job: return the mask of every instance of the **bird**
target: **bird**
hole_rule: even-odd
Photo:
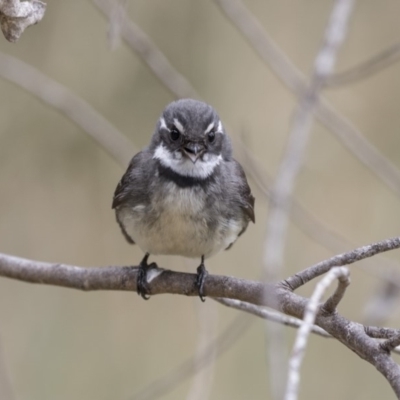
[[[148,264],[149,255],[177,255],[189,258],[200,258],[201,262],[197,270],[196,285],[200,300],[205,301],[204,285],[208,272],[204,264],[206,259],[225,249],[230,249],[235,242],[246,230],[250,221],[255,223],[254,199],[242,166],[233,158],[231,141],[217,113],[213,107],[203,102],[191,99],[179,99],[167,105],[158,121],[149,146],[138,153],[132,158],[126,171],[117,185],[113,198],[112,207],[115,211],[117,221],[126,240],[132,244],[136,243],[145,254],[139,265],[137,280],[137,293],[147,300],[150,296],[147,274],[153,268],[158,268],[156,263]]]

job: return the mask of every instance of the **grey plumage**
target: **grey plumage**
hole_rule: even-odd
[[[117,220],[126,239],[131,243],[137,243],[146,254],[172,254],[190,257],[209,257],[221,250],[231,247],[239,235],[245,231],[250,221],[254,222],[254,198],[251,194],[243,169],[237,161],[233,159],[230,139],[225,132],[218,116],[212,107],[199,101],[184,99],[172,103],[166,107],[157,125],[149,146],[134,156],[116,189],[112,206],[116,211]]]

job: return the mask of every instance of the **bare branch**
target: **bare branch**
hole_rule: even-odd
[[[383,339],[389,339],[393,337],[394,336],[400,335],[400,330],[398,329],[388,328],[365,326],[365,331],[368,336],[372,338]]]
[[[185,77],[176,70],[165,56],[148,36],[135,24],[130,20],[121,4],[119,11],[120,34],[128,44],[143,60],[155,75],[168,90],[175,96],[182,98],[188,97],[197,99],[200,97],[195,90],[190,84]],[[115,2],[111,0],[93,0],[95,5],[109,18],[113,17]]]
[[[123,290],[136,291],[136,283],[137,267],[96,267],[87,268],[62,264],[35,261],[0,253],[0,276],[27,282],[67,287],[86,291],[95,290]],[[285,280],[278,284],[279,291],[288,289],[292,291],[313,279],[329,271],[332,267],[350,264],[386,251],[400,248],[400,236],[357,248],[349,252],[338,255],[314,265]],[[276,293],[276,285],[263,283],[225,276],[209,275],[206,280],[205,289],[206,295],[212,297],[221,297],[235,299],[255,304],[270,306],[268,300],[269,296],[265,297],[263,292],[265,288],[273,294]],[[195,283],[196,275],[160,269],[149,284],[151,294],[167,293],[194,296],[198,295]],[[295,312],[295,316],[301,315]]]
[[[294,290],[320,275],[324,274],[333,267],[352,264],[353,263],[373,256],[377,254],[400,248],[400,237],[395,237],[357,248],[351,251],[333,257],[329,259],[316,264],[288,278],[283,282],[292,290]]]
[[[295,328],[299,328],[301,326],[302,320],[292,317],[283,314],[272,310],[267,309],[264,307],[257,306],[253,304],[237,300],[230,299],[224,298],[215,298],[215,300],[220,303],[229,307],[244,311],[251,314],[259,317],[263,319],[281,324],[287,326]],[[332,336],[322,329],[314,325],[311,332],[326,338],[332,338]]]
[[[298,390],[300,379],[300,369],[302,361],[304,357],[309,335],[312,329],[319,308],[319,304],[325,292],[335,279],[339,279],[339,282],[349,282],[348,278],[349,272],[347,268],[341,267],[337,267],[331,269],[328,273],[317,285],[306,307],[304,315],[304,320],[297,334],[289,364],[288,378],[287,382],[286,391],[284,398],[286,400],[296,400],[298,396]],[[331,300],[329,307],[335,309],[335,301]],[[339,301],[342,296],[336,295],[335,300]],[[339,290],[340,294],[344,294],[344,290]],[[339,284],[339,287],[344,286]],[[323,307],[325,309],[326,305]]]
[[[16,42],[20,37],[26,28],[39,22],[40,22],[44,15],[46,8],[46,4],[39,0],[22,1],[18,0],[0,0],[0,21],[1,29],[6,39],[11,42]]]
[[[374,74],[381,71],[396,62],[400,59],[400,43],[396,43],[368,60],[361,63],[345,71],[331,75],[327,80],[326,85],[328,87],[334,87],[356,82],[369,77]]]
[[[136,291],[137,267],[124,266],[96,267],[87,268],[62,264],[34,261],[0,253],[0,276],[11,278],[27,282],[67,287],[86,291],[101,290],[113,290]],[[254,281],[245,280],[226,276],[208,275],[205,286],[205,295],[212,297],[222,297],[235,298],[256,304],[263,304],[265,286],[274,291],[274,286]],[[198,275],[159,269],[153,275],[149,284],[151,295],[166,293],[190,296],[198,296],[198,291],[195,282]]]
[[[214,0],[243,35],[261,58],[284,84],[297,96],[302,96],[306,87],[306,77],[297,69],[283,52],[269,36],[257,19],[253,16],[240,0]],[[354,155],[395,193],[400,196],[400,170],[375,148],[350,121],[346,118],[325,99],[321,96],[314,110],[317,119],[333,133]]]

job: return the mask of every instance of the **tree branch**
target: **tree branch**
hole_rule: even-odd
[[[338,265],[347,265],[382,252],[395,249],[400,247],[400,236],[358,248],[317,264],[294,276],[275,284],[270,284],[224,276],[208,275],[205,285],[206,296],[231,298],[258,305],[275,306],[277,310],[297,318],[303,318],[309,299],[295,294],[292,290]],[[0,253],[0,276],[33,283],[48,284],[84,290],[136,290],[137,267],[122,267],[112,266],[108,267],[86,268],[68,265],[34,261]],[[400,396],[400,367],[391,359],[390,352],[377,340],[372,337],[374,330],[347,319],[336,313],[326,313],[321,307],[315,317],[315,324],[327,332],[361,357],[377,368],[388,381],[399,398]],[[150,293],[154,295],[163,293],[178,294],[197,297],[196,274],[181,273],[158,269],[152,275],[149,280]],[[271,298],[277,300],[271,302]]]
[[[136,291],[137,266],[82,267],[74,266],[64,264],[35,261],[6,254],[0,252],[0,276],[32,283],[46,284],[71,288],[87,291],[98,290],[119,290]],[[315,278],[327,272],[333,267],[337,266],[348,265],[383,252],[400,248],[400,237],[395,237],[354,249],[346,253],[340,254],[316,264],[276,284],[264,283],[226,276],[208,275],[205,285],[206,295],[214,298],[221,297],[239,300],[254,304],[271,306],[270,296],[263,293],[264,289],[272,295],[280,295],[283,290],[291,294],[297,288]],[[195,283],[196,275],[187,273],[175,272],[159,268],[149,280],[149,286],[151,295],[167,293],[194,296],[198,295]],[[297,311],[289,314],[302,318],[302,314]],[[282,304],[279,304],[279,309],[283,310]]]
[[[93,267],[89,268],[53,263],[34,261],[0,253],[0,276],[6,277],[32,283],[46,284],[71,288],[87,291],[100,290],[113,290],[136,291],[137,266],[125,266]],[[206,280],[205,295],[212,297],[223,297],[234,298],[256,304],[264,304],[264,287],[268,290],[274,290],[274,285],[264,284],[259,282],[246,280],[225,276],[209,275]],[[197,275],[186,273],[169,271],[159,268],[149,280],[150,294],[152,295],[169,293],[190,296],[198,296],[198,291],[195,283]]]
[[[353,263],[373,256],[380,253],[400,248],[400,237],[395,237],[357,248],[349,252],[337,255],[329,259],[316,264],[288,278],[284,281],[293,291],[313,279],[329,271],[332,267],[352,264]]]

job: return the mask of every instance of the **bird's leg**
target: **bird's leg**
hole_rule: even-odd
[[[201,300],[203,303],[205,300],[204,287],[204,283],[206,278],[208,274],[208,272],[205,267],[204,262],[204,256],[202,256],[201,259],[201,263],[199,267],[197,269],[197,274],[196,285],[198,289],[198,293]]]
[[[150,269],[157,268],[158,268],[157,264],[152,262],[149,266],[147,262],[147,261],[149,257],[149,253],[146,253],[144,257],[140,263],[139,266],[137,278],[137,292],[143,299],[147,300],[150,298],[149,293],[149,289],[147,279],[147,273]]]

